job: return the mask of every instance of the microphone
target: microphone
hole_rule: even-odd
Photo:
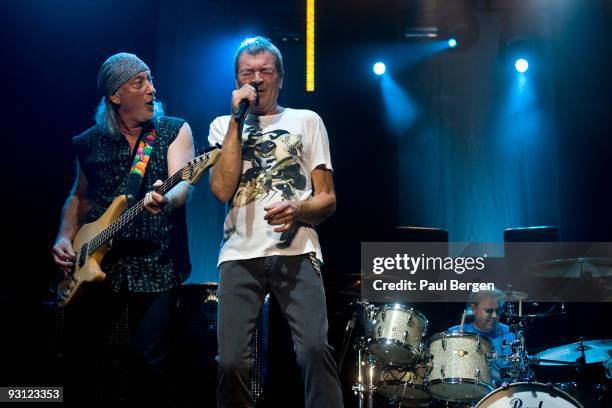
[[[234,114],[234,118],[237,123],[241,123],[243,122],[250,104],[249,100],[247,99],[243,99],[240,103]],[[254,82],[251,82],[250,85],[254,87],[256,91],[257,93],[258,91],[258,84]],[[259,97],[257,94],[256,104],[260,103],[259,102]]]

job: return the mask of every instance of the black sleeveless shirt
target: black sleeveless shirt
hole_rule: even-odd
[[[117,234],[112,243],[111,249],[102,262],[102,269],[107,273],[109,282],[113,290],[118,292],[125,285],[131,292],[161,292],[177,286],[189,276],[191,269],[188,247],[185,205],[170,212],[164,211],[157,215],[153,215],[145,211],[130,224]],[[99,218],[118,195],[124,194],[130,169],[132,152],[126,138],[121,133],[111,134],[103,131],[97,124],[72,140],[79,166],[88,180],[87,191],[91,206],[85,222],[89,223]],[[136,202],[142,198],[147,191],[153,190],[153,183],[158,179],[164,181],[170,176],[167,170],[167,153],[169,145],[174,141],[185,121],[181,119],[169,117],[154,118],[157,135]]]

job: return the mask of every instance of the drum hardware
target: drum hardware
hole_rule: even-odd
[[[375,376],[375,392],[387,398],[396,402],[403,401],[410,401],[419,404],[429,401],[431,398],[425,389],[424,384],[426,369],[424,365],[419,364],[414,366],[374,366]]]
[[[605,365],[612,353],[612,339],[590,340],[580,339],[576,342],[547,349],[529,358],[529,364],[540,371],[539,375],[551,380],[555,387],[565,391],[587,406],[603,407],[608,406],[612,397],[609,392],[610,382],[606,376]]]
[[[357,382],[351,387],[357,399],[358,407],[361,408],[373,408],[373,394],[374,390],[373,379],[373,369],[374,363],[369,355],[367,355],[367,341],[364,337],[360,337],[357,341],[355,347],[357,354],[357,369],[358,375]],[[363,372],[367,369],[367,373]]]
[[[357,313],[353,312],[351,319],[349,320],[345,329],[345,332],[341,350],[340,358],[338,364],[338,372],[341,372],[349,345],[350,345],[350,339],[357,320]]]
[[[608,389],[602,384],[588,388],[581,386],[579,382],[561,382],[537,383],[531,368],[537,365],[562,366],[580,368],[606,357],[601,363],[602,371],[605,379],[605,363],[611,361],[612,340],[580,340],[575,343],[546,350],[534,356],[528,354],[526,344],[526,332],[540,318],[566,314],[563,310],[559,313],[553,313],[556,306],[545,313],[521,315],[522,309],[510,304],[506,311],[509,327],[517,338],[502,346],[511,354],[498,356],[489,338],[469,332],[445,332],[437,333],[426,339],[427,319],[411,306],[400,304],[370,305],[363,301],[363,322],[367,333],[354,341],[358,364],[357,380],[352,388],[360,408],[372,408],[385,400],[382,406],[405,407],[443,406],[452,407],[464,407],[493,408],[513,406],[507,397],[522,399],[523,407],[536,406],[543,400],[544,405],[559,403],[565,408],[582,408],[579,401],[588,400],[583,393],[591,392],[596,399]],[[502,380],[494,382],[492,370],[497,360],[504,363]],[[513,295],[515,300],[527,298],[525,293],[515,291]]]
[[[344,336],[341,348],[340,356],[337,367],[338,372],[341,372],[344,365],[344,361],[351,343],[351,338],[354,330],[358,322],[364,324],[369,318],[369,302],[360,299],[350,302],[345,309],[354,308],[353,312],[345,328]]]
[[[507,304],[505,315],[509,325],[510,331],[514,333],[516,338],[509,345],[504,341],[503,346],[509,346],[511,354],[504,356],[494,356],[494,360],[506,361],[509,365],[505,371],[503,382],[508,383],[516,383],[524,381],[532,381],[534,378],[533,373],[529,367],[529,358],[526,346],[525,333],[535,318],[553,316],[552,311],[556,308],[556,304],[549,311],[543,314],[536,314],[524,315],[522,312],[522,301],[528,298],[527,293],[512,290],[505,292],[510,303]],[[512,301],[518,302],[518,313],[513,302]]]
[[[399,304],[376,306],[363,301],[359,303],[363,307],[364,323],[366,335],[356,339],[354,347],[357,355],[357,378],[352,388],[359,408],[373,408],[375,394],[384,397],[392,405],[409,407],[427,405],[431,398],[427,392],[424,384],[425,378],[430,369],[430,365],[423,357],[423,339],[426,335],[427,319],[417,311],[407,306]]]
[[[516,340],[510,343],[511,355],[503,358],[511,364],[507,376],[510,382],[509,387],[527,381],[532,381],[536,379],[532,368],[543,367],[547,366],[554,369],[537,380],[545,379],[549,381],[547,385],[553,394],[563,390],[566,395],[570,395],[573,400],[567,403],[569,407],[581,406],[579,401],[584,401],[588,407],[594,406],[601,407],[607,391],[607,387],[601,383],[606,381],[598,378],[594,371],[599,372],[595,366],[608,358],[612,350],[612,340],[596,340],[586,341],[581,337],[577,342],[544,350],[534,356],[528,354],[525,345],[525,333],[537,319],[555,316],[566,316],[565,304],[561,303],[561,312],[553,312],[559,305],[555,305],[547,312],[538,314],[518,315],[511,306],[507,309],[507,315],[511,330],[516,333]],[[479,407],[490,407],[479,403]],[[566,382],[559,382],[564,378]],[[588,376],[584,373],[589,370]],[[557,400],[564,402],[562,398]]]

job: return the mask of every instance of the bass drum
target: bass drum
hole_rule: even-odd
[[[498,388],[487,395],[477,404],[475,408],[525,408],[529,407],[560,408],[584,408],[581,404],[568,394],[550,385],[538,383],[526,383],[521,382]]]

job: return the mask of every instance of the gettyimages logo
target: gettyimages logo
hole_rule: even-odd
[[[519,398],[514,398],[510,400],[509,408],[543,408],[543,400],[539,401],[538,405],[536,406],[525,406],[523,405],[523,401]]]
[[[374,257],[372,260],[372,273],[378,275],[388,271],[404,271],[412,275],[419,271],[431,272],[432,271],[452,271],[459,275],[467,271],[480,271],[484,270],[486,256],[470,257],[454,257],[426,256],[424,253],[419,256],[411,256],[406,253],[402,254],[398,253],[394,256],[386,257]]]

